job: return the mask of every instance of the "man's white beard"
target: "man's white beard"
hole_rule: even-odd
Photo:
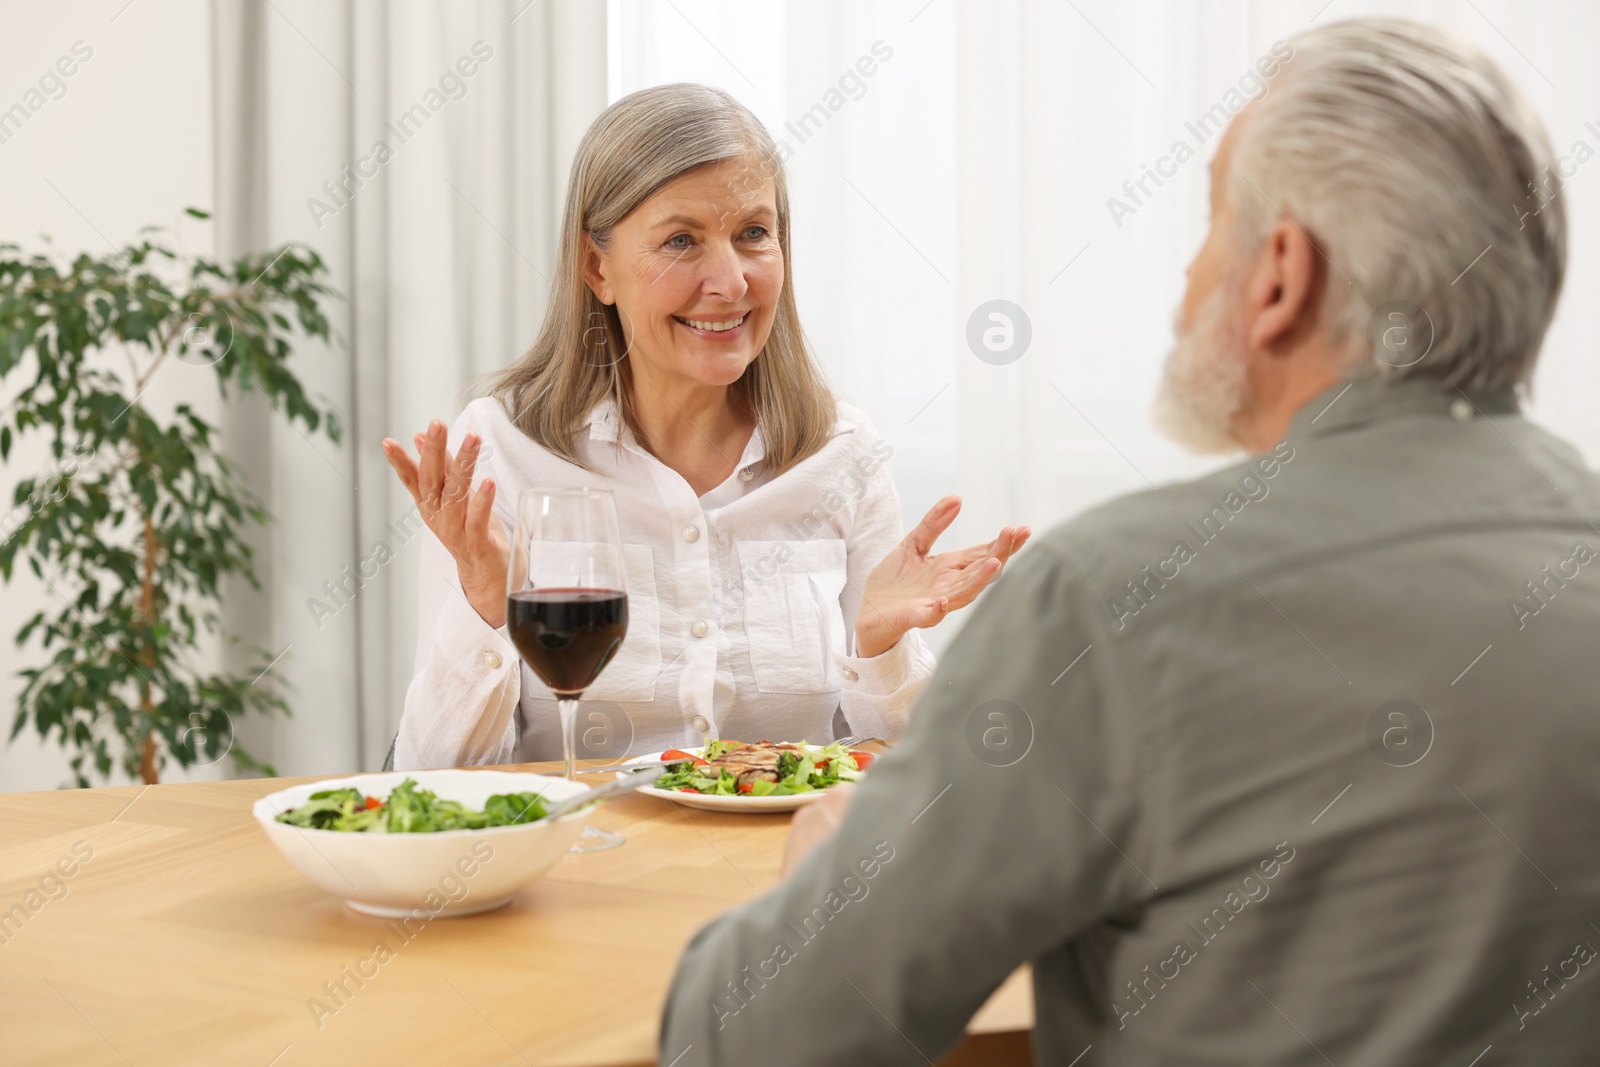
[[[1185,331],[1181,325],[1181,312],[1174,318],[1175,344],[1166,361],[1151,417],[1159,430],[1175,442],[1199,453],[1227,453],[1242,450],[1232,433],[1232,422],[1247,400],[1249,388],[1242,329],[1229,314],[1227,297],[1237,291],[1237,285],[1218,285],[1201,307],[1193,330]]]

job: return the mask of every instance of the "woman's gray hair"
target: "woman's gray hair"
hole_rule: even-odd
[[[700,167],[715,166],[724,170],[729,195],[748,202],[772,184],[784,273],[769,335],[761,352],[729,390],[732,401],[757,418],[766,448],[765,467],[776,476],[815,453],[829,440],[837,417],[836,401],[811,354],[800,325],[791,270],[789,195],[782,158],[768,131],[748,108],[723,90],[691,83],[674,83],[639,90],[615,102],[595,119],[577,147],[568,185],[559,246],[544,321],[532,347],[511,365],[485,376],[479,384],[502,403],[513,423],[547,452],[580,466],[587,466],[576,445],[587,416],[605,397],[613,398],[624,421],[644,446],[652,447],[634,415],[627,334],[618,307],[602,303],[582,279],[587,240],[606,249],[615,226],[664,185]]]
[[[1431,26],[1402,20],[1360,19],[1335,23],[1292,38],[1293,55],[1247,113],[1230,168],[1230,194],[1247,248],[1260,243],[1281,212],[1313,241],[1328,262],[1328,310],[1335,335],[1349,343],[1353,363],[1394,377],[1430,377],[1468,389],[1526,383],[1557,303],[1566,264],[1566,221],[1560,174],[1547,132],[1527,101],[1486,53]],[[1410,349],[1385,346],[1390,321],[1407,328]],[[1416,359],[1431,327],[1431,345]]]

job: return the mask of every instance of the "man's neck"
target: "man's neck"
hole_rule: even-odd
[[[1238,443],[1251,453],[1265,452],[1283,439],[1294,416],[1315,397],[1348,377],[1348,366],[1341,367],[1341,361],[1333,351],[1323,351],[1318,358],[1309,353],[1297,353],[1291,363],[1269,375],[1253,375],[1251,400],[1234,419],[1233,436]]]

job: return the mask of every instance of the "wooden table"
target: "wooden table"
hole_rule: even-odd
[[[602,805],[592,822],[628,835],[621,849],[569,857],[500,910],[476,917],[432,921],[402,944],[382,920],[361,915],[312,885],[278,853],[255,823],[249,808],[261,795],[313,778],[292,778],[0,795],[0,1064],[63,1067],[218,1067],[505,1065],[638,1065],[654,1063],[660,1012],[679,952],[700,925],[776,882],[789,818],[690,811],[639,794]],[[980,1012],[948,1064],[1028,1064],[1032,1008],[1025,973],[1019,971]],[[333,1014],[314,1014],[308,1004],[382,940],[390,941],[394,954]],[[553,764],[513,767],[558,774]]]

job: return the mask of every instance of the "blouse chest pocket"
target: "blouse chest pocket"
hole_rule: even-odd
[[[653,549],[649,545],[623,544],[623,561],[627,579],[628,621],[626,632],[620,647],[592,685],[584,692],[584,697],[617,701],[648,701],[653,699],[657,679],[662,669],[660,610],[655,577]],[[554,694],[541,684],[541,696],[553,698]]]
[[[754,679],[760,692],[802,694],[831,692],[840,688],[833,655],[845,653],[845,625],[840,598],[846,584],[846,547],[841,539],[808,541],[740,541],[737,546],[744,598],[743,615]]]

